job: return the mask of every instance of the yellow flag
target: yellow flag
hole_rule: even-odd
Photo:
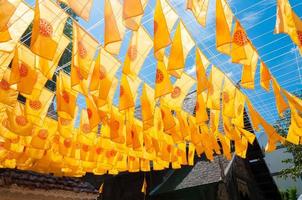
[[[11,39],[11,38],[10,34],[8,30],[9,26],[9,24],[8,24],[10,20],[17,8],[21,1],[20,0],[14,1],[8,1],[8,0],[0,3],[0,39],[1,37],[0,42],[5,42]]]
[[[231,154],[231,144],[229,139],[224,135],[220,133],[218,133],[218,138],[222,146],[223,153],[225,157],[229,160],[231,160],[232,155]]]
[[[103,193],[104,183],[102,183],[98,191],[99,191],[100,194]]]
[[[258,54],[256,51],[253,51],[252,59],[250,64],[243,65],[242,75],[241,78],[241,83],[240,81],[241,86],[247,89],[254,89],[254,85],[255,75],[257,67],[259,55]]]
[[[162,61],[163,61],[165,48],[166,47],[171,44],[170,33],[170,32],[178,18],[178,16],[175,11],[174,11],[166,0],[156,0],[156,4],[154,14],[154,54],[156,59]]]
[[[146,195],[147,191],[147,182],[145,176],[144,178],[143,185],[141,191],[143,193]]]
[[[189,143],[188,158],[188,165],[193,166],[194,164],[195,150],[195,146],[191,143]]]
[[[191,11],[198,22],[200,24],[204,27],[206,26],[206,20],[208,8],[209,2],[209,0],[201,0],[203,1],[197,0],[187,0],[187,9],[191,10]]]
[[[210,77],[210,85],[208,90],[207,103],[207,108],[218,110],[220,110],[220,96],[222,84],[225,76],[224,75],[219,69],[214,66],[213,65]]]
[[[247,104],[249,112],[249,115],[251,119],[251,124],[252,122],[253,128],[257,131],[259,131],[259,126],[261,123],[260,118],[259,120],[259,115],[252,105],[249,99],[247,99]]]
[[[53,59],[57,50],[58,44],[63,34],[63,30],[68,16],[62,9],[53,2],[47,1],[37,0],[35,8],[35,15],[33,25],[30,48],[33,52],[38,55],[46,59],[51,60]]]
[[[17,83],[17,87],[20,92],[25,94],[26,95],[30,95],[32,92],[35,86],[38,82],[38,74],[34,67],[35,65],[35,56],[26,46],[22,45],[21,44],[15,52],[15,56],[12,63],[12,68],[11,72],[10,83]],[[44,78],[42,86],[37,89],[42,89],[46,81],[46,78]]]
[[[206,70],[210,63],[206,57],[204,55],[199,48],[196,48],[196,68],[197,86],[197,92],[198,94],[202,92],[208,88],[209,87],[209,83],[206,74]]]
[[[0,77],[3,77],[4,74],[14,57],[14,51],[12,52],[4,52],[0,51]]]
[[[169,132],[170,130],[176,126],[176,124],[173,116],[171,110],[164,100],[161,100],[160,103],[161,113],[161,117],[163,122],[164,130],[165,132]]]
[[[24,136],[30,136],[32,133],[33,126],[29,121],[26,116],[25,111],[24,105],[18,102],[13,110],[7,110],[7,113],[6,111],[8,118],[7,129],[19,135]]]
[[[61,72],[57,78],[56,98],[57,100],[57,109],[59,117],[65,118],[66,119],[70,119],[74,118],[76,103],[77,93],[72,90],[71,87],[70,82],[70,77],[62,72]]]
[[[105,0],[104,3],[104,19],[105,23],[104,28],[104,37],[105,49],[109,52],[116,55],[118,54],[121,46],[125,31],[125,27],[123,24],[122,19],[123,9],[120,1],[118,0]]]
[[[223,53],[230,55],[231,53],[231,48],[232,38],[231,33],[232,29],[233,19],[234,16],[229,6],[226,1],[227,0],[217,0],[216,3],[216,46],[217,50]]]
[[[235,85],[234,85],[228,77],[225,77],[223,89],[222,96],[222,103],[223,101],[222,107],[223,111],[223,115],[231,118],[235,117],[235,109],[234,104],[236,89]]]
[[[9,82],[10,70],[7,70],[3,76],[0,82],[0,103],[3,104],[4,104],[10,107],[14,107],[17,102],[18,92],[18,91],[11,87],[11,85]]]
[[[194,41],[189,33],[181,20],[178,23],[174,37],[172,43],[169,57],[167,69],[169,73],[177,78],[180,78],[184,67],[185,67],[185,62],[188,54],[195,44]]]
[[[153,125],[154,106],[154,90],[149,86],[145,84],[144,83],[143,87],[141,99],[141,110],[143,125],[144,130],[146,130],[152,127]]]
[[[173,87],[171,83],[169,75],[167,72],[166,67],[163,61],[158,61],[157,66],[155,80],[155,94],[154,96],[155,100],[157,98],[165,95],[172,92],[173,91]]]
[[[36,56],[36,69],[39,69],[42,74],[47,78],[50,80],[51,80],[55,71],[58,66],[58,64],[63,53],[67,46],[70,42],[69,38],[68,38],[64,35],[60,38],[57,49],[54,56],[53,60],[48,60],[39,56]]]
[[[206,93],[199,93],[201,94],[197,94],[197,99],[195,108],[196,112],[196,124],[202,124],[209,120],[208,115],[206,108],[206,104],[205,100],[206,98],[204,94]]]
[[[100,118],[99,116],[97,107],[94,102],[92,98],[92,97],[88,96],[90,97],[86,97],[87,113],[89,121],[89,124],[92,129],[96,127],[100,122]]]
[[[85,20],[88,21],[90,17],[90,12],[93,4],[93,0],[59,0],[62,2],[66,4],[79,16]]]
[[[190,90],[196,82],[196,80],[192,78],[192,77],[185,73],[183,73],[181,77],[174,83],[172,92],[170,95],[166,95],[164,98],[169,107],[175,110],[181,110],[182,106],[183,106],[183,102]]]
[[[282,90],[283,94],[285,95],[287,99],[295,108],[296,109],[300,111],[301,113],[302,111],[302,100],[299,98],[293,95],[287,91],[283,89]]]
[[[275,100],[278,113],[280,117],[283,117],[283,114],[285,110],[289,107],[284,98],[282,95],[280,86],[277,81],[273,76],[272,79],[272,85],[275,97]]]
[[[74,125],[76,118],[75,116],[73,119],[67,119],[59,117],[58,118],[58,131],[61,137],[68,138],[70,138],[72,136],[73,132]],[[76,114],[77,112],[77,108],[75,112]]]
[[[260,66],[260,83],[261,87],[267,91],[271,90],[270,89],[270,86],[271,76],[270,72],[266,65],[263,61],[261,61]]]
[[[39,127],[35,127],[35,129],[34,129],[31,141],[30,146],[37,149],[42,149],[46,150],[51,148],[52,144],[50,139],[54,136],[57,130],[57,122],[54,120],[50,118],[46,117],[41,128]]]
[[[120,84],[119,103],[119,110],[121,111],[127,109],[128,109],[135,106],[133,95],[131,91],[127,76],[123,74],[122,75]]]
[[[297,45],[300,50],[301,55],[302,53],[302,20],[297,15],[291,7],[288,0],[277,0],[277,15],[276,20],[275,33],[279,34],[280,33],[285,33],[289,35],[293,42]]]
[[[27,98],[26,103],[26,112],[27,118],[30,122],[39,126],[42,126],[44,120],[47,114],[49,107],[52,102],[54,96],[53,92],[45,88],[41,89],[43,90],[39,90],[35,89],[32,93],[31,96]]]
[[[0,29],[0,38],[1,36],[0,43],[0,51],[11,52],[15,49],[16,45],[20,39],[23,34],[31,23],[34,17],[34,13],[33,10],[22,1],[19,3],[12,15],[11,17],[8,12],[11,8],[7,8],[7,4],[10,7],[12,6],[9,4],[15,5],[15,3],[18,3],[18,0],[7,0],[2,2],[1,1],[0,10],[1,15],[0,18],[0,27],[2,26],[2,30]],[[7,21],[7,18],[9,18],[9,21]],[[3,5],[4,3],[4,7],[2,7]]]
[[[113,106],[112,106],[111,110],[110,123],[110,136],[111,140],[117,143],[124,143],[125,141],[125,137],[124,132],[125,134],[124,127],[124,116],[120,113],[119,113],[117,108]]]
[[[88,110],[82,109],[81,113],[80,124],[78,130],[77,139],[79,143],[89,145],[87,146],[92,146],[94,143],[96,136],[96,132],[98,127],[92,127],[90,124],[89,118],[89,114]],[[87,148],[89,148],[84,146],[84,151],[86,147]]]
[[[131,30],[135,31],[139,29],[144,12],[144,10],[148,2],[147,0],[125,0],[123,3],[123,20],[126,27]]]
[[[178,121],[181,134],[182,138],[186,140],[189,140],[190,138],[190,129],[189,124],[187,118],[188,118],[188,114],[185,112],[181,110],[182,111],[176,111],[176,116]]]
[[[245,31],[239,22],[240,21],[236,21],[236,22],[232,38],[232,43],[231,52],[232,62],[241,64],[248,65],[252,62],[252,58],[255,50],[254,49]]]
[[[137,76],[147,57],[152,48],[153,44],[153,40],[143,26],[140,26],[137,31],[133,31],[126,55],[124,63],[123,72],[123,73],[128,75]]]
[[[239,127],[244,127],[244,109],[246,98],[246,96],[238,89],[236,89],[235,97],[234,102],[234,115],[235,113],[233,120],[232,118],[232,123]]]

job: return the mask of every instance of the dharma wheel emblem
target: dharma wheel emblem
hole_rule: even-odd
[[[67,103],[71,102],[70,101],[69,94],[65,91],[63,91],[62,94],[63,100]]]
[[[171,94],[172,99],[173,98],[176,98],[180,96],[181,92],[181,88],[177,86],[173,89],[173,90]]]
[[[159,69],[157,69],[156,72],[156,83],[161,83],[163,81],[164,77],[164,76],[161,70]]]
[[[99,79],[102,80],[106,78],[106,72],[104,68],[102,67],[101,66],[99,73]]]
[[[228,103],[229,101],[229,94],[227,92],[223,92],[223,99],[225,103]]]
[[[2,79],[0,82],[0,88],[3,90],[8,90],[10,86],[8,82],[7,81]]]
[[[133,45],[129,47],[127,52],[128,56],[130,59],[132,61],[136,59],[138,54],[136,46]]]
[[[85,133],[90,133],[91,132],[91,128],[89,124],[86,123],[82,125],[82,131]]]
[[[89,108],[87,108],[87,114],[89,119],[91,119],[93,114],[92,110]]]
[[[242,30],[237,30],[234,34],[234,43],[238,45],[238,46],[242,46],[246,44],[248,41],[248,39],[246,33]]]
[[[40,131],[39,129],[38,136],[39,138],[43,140],[47,139],[48,133],[49,132],[45,129],[41,129]]]
[[[116,120],[115,119],[112,123],[112,125],[113,129],[117,131],[119,129],[120,125],[118,121]]]
[[[32,109],[37,110],[41,109],[42,105],[42,103],[38,100],[30,100],[29,103],[29,105]]]
[[[302,31],[297,31],[298,39],[300,41],[300,45],[302,45]]]
[[[120,86],[120,96],[121,98],[124,94],[124,88],[121,84]]]
[[[25,116],[19,115],[21,116],[16,116],[15,120],[18,125],[21,126],[25,126],[27,123],[28,122]]]
[[[39,24],[39,32],[42,36],[47,37],[51,37],[53,33],[53,28],[51,24],[46,20],[44,19],[40,19]]]
[[[84,45],[80,40],[78,43],[78,51],[79,55],[83,60],[87,55],[87,50]]]
[[[28,68],[23,62],[19,67],[19,75],[22,77],[26,77],[28,73]]]

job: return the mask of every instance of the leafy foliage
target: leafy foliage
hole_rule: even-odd
[[[280,176],[284,178],[285,178],[289,177],[294,179],[301,178],[302,174],[302,145],[295,145],[290,143],[286,143],[285,146],[287,150],[285,151],[289,153],[294,157],[286,159],[281,162],[289,164],[293,167],[285,169],[281,170]],[[285,118],[279,119],[275,122],[274,126],[277,132],[283,136],[287,137],[286,136],[288,132],[291,118],[289,109],[284,113],[284,117]],[[293,94],[300,98],[302,98],[302,91],[298,91],[300,92]]]
[[[283,191],[279,192],[281,193],[281,196],[282,200],[296,200],[297,198],[297,190],[296,188],[293,188],[289,189],[285,190],[287,191]]]

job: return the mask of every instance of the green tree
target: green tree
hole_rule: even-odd
[[[289,177],[294,179],[301,178],[302,176],[302,145],[296,145],[286,142],[284,146],[287,148],[286,152],[290,153],[294,157],[286,159],[281,162],[289,164],[293,167],[291,167],[286,169],[282,169],[281,172],[280,176],[284,178],[285,178]],[[287,110],[284,114],[284,118],[280,119],[279,119],[275,122],[274,126],[278,133],[286,137],[286,136],[288,132],[291,118],[290,111],[291,110]],[[300,98],[302,98],[302,90],[294,94],[295,95]]]

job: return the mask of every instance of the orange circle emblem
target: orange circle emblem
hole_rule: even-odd
[[[238,45],[238,46],[242,46],[246,44],[248,41],[248,39],[246,33],[242,30],[237,30],[234,34],[234,43]]]
[[[80,40],[78,43],[78,51],[79,55],[83,60],[87,55],[87,51],[84,45]]]
[[[302,45],[302,31],[297,31],[298,39],[300,41],[300,45]]]
[[[40,129],[42,130],[39,130],[38,135],[39,138],[43,140],[47,139],[48,134],[48,130],[44,129]]]
[[[229,98],[229,94],[227,92],[223,92],[223,98],[224,102],[228,103],[230,99]]]
[[[77,75],[80,80],[83,80],[84,78],[79,68],[76,68]]]
[[[128,49],[127,54],[131,61],[135,60],[136,59],[138,54],[136,46],[130,46]]]
[[[157,69],[156,72],[156,81],[155,79],[156,83],[161,83],[163,81],[164,77],[163,72],[159,69]]]
[[[176,98],[180,96],[181,92],[181,88],[177,86],[175,87],[174,88],[171,94],[171,98]]]
[[[99,75],[99,79],[102,80],[106,78],[106,70],[102,67],[101,69],[100,67]]]
[[[62,93],[63,100],[67,103],[69,103],[70,100],[68,92],[64,91]]]
[[[103,151],[104,150],[100,147],[97,147],[95,150],[96,154],[98,155],[102,153]]]
[[[21,116],[16,116],[15,120],[18,125],[21,126],[25,126],[27,123],[28,122],[25,116],[19,115]]]
[[[2,79],[0,82],[0,88],[4,90],[8,90],[10,86],[8,82],[7,81]]]
[[[41,109],[42,105],[42,103],[38,100],[30,100],[29,103],[29,105],[32,109],[37,110]]]
[[[89,146],[85,144],[82,145],[82,149],[84,152],[88,152],[89,148]]]
[[[85,133],[90,133],[91,131],[90,125],[86,123],[82,125],[82,131]]]
[[[44,19],[40,19],[39,24],[39,32],[42,36],[47,37],[51,37],[53,33],[53,28],[51,24],[46,20]]]
[[[28,68],[25,64],[21,63],[23,64],[20,64],[19,69],[19,75],[22,77],[26,77],[28,73]]]
[[[153,23],[154,27],[154,33],[156,33],[158,29],[158,25],[157,21],[154,21],[154,25]]]
[[[72,139],[68,138],[64,140],[64,145],[66,148],[70,148],[71,146],[72,141],[70,140]]]
[[[60,121],[61,125],[65,126],[70,125],[71,121],[72,120],[61,118],[60,117]]]
[[[117,131],[119,129],[120,125],[118,121],[116,120],[115,119],[112,123],[112,125],[113,129]]]

